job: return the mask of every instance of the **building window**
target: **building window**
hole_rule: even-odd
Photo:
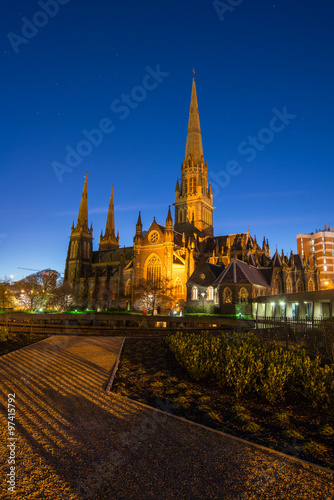
[[[76,241],[74,242],[72,242],[71,245],[70,258],[74,258],[77,257],[78,251],[78,242]]]
[[[149,257],[147,264],[147,281],[154,283],[158,283],[161,279],[161,268],[162,270],[161,262],[158,256],[157,255],[153,255]]]
[[[288,277],[286,281],[286,293],[292,293],[292,283],[290,278]]]
[[[175,287],[175,293],[178,295],[182,295],[183,291],[183,287],[181,278],[179,277],[178,277],[175,282],[174,289]]]
[[[308,282],[308,291],[314,291],[315,289],[315,287],[313,279],[310,278]]]
[[[191,296],[192,300],[198,300],[198,290],[197,286],[193,286],[192,288],[192,292]]]
[[[296,287],[297,288],[297,292],[299,292],[299,293],[304,291],[304,289],[303,282],[299,279],[298,279]]]
[[[211,286],[210,285],[207,289],[207,300],[213,300],[214,296],[214,288]]]
[[[192,194],[195,193],[196,189],[196,177],[190,177],[188,183],[188,194]]]
[[[116,299],[117,291],[117,282],[114,282],[112,285],[112,291],[111,289],[112,295],[112,300],[114,301]]]
[[[128,279],[126,283],[125,290],[125,296],[131,296],[132,288],[132,280],[130,279]]]
[[[240,289],[239,294],[239,303],[242,304],[242,303],[247,304],[248,302],[248,294],[247,289],[243,287],[243,288]]]
[[[217,306],[218,302],[218,290],[216,287],[214,290],[214,302]]]
[[[227,288],[224,289],[223,294],[223,303],[226,304],[231,304],[232,302],[232,293],[231,289],[227,287]]]

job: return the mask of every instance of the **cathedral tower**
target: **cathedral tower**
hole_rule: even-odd
[[[87,185],[87,173],[86,173],[82,195],[78,217],[77,224],[74,228],[74,220],[72,225],[64,276],[65,281],[73,283],[81,278],[85,278],[91,276],[92,248],[92,237],[93,229],[88,227],[88,208]]]
[[[175,191],[175,223],[174,227],[175,231],[189,235],[195,233],[200,237],[204,238],[213,236],[213,223],[212,219],[213,211],[213,197],[211,187],[208,183],[207,172],[207,165],[204,161],[199,115],[196,89],[195,78],[195,73],[193,79],[185,155],[184,161],[181,166],[181,179],[177,181]]]

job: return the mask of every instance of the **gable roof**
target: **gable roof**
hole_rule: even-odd
[[[187,283],[190,285],[196,284],[202,286],[208,286],[214,283],[218,276],[220,276],[224,268],[223,266],[212,264],[208,262],[204,259],[203,255],[200,255],[197,261],[197,266],[192,274],[189,278]]]
[[[261,273],[259,269],[235,258],[234,258],[223,272],[217,279],[214,284],[229,283],[246,283],[253,284],[261,286],[268,287],[269,285],[263,274]]]
[[[270,267],[282,267],[282,259],[280,253],[279,255],[277,248],[276,251],[271,260],[269,264]]]

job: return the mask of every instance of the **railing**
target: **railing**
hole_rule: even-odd
[[[298,318],[276,317],[274,318],[270,316],[267,317],[266,316],[262,317],[257,317],[256,322],[256,326],[262,325],[266,328],[271,327],[278,327],[285,326],[292,327],[295,329],[301,329],[305,331],[311,329],[313,330],[316,329],[322,324],[323,320],[322,318]]]
[[[272,341],[283,343],[287,346],[293,345],[305,348],[308,353],[313,356],[321,356],[325,362],[334,362],[334,353],[333,336],[323,333],[319,328],[324,320],[320,319],[310,319],[304,318],[298,319],[289,318],[275,319],[267,317],[258,317],[256,321],[256,334],[265,341],[274,342]]]

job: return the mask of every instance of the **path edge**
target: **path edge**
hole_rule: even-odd
[[[107,385],[106,390],[108,392],[110,392],[114,379],[115,378],[119,363],[120,359],[123,349],[126,337],[123,337],[122,341],[118,354],[114,367]]]

